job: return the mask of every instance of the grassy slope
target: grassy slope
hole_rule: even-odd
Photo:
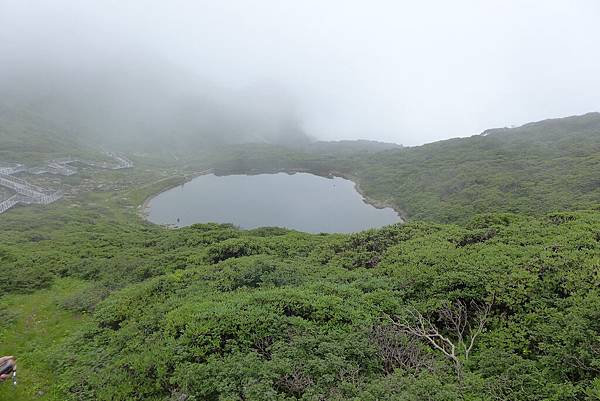
[[[49,288],[29,294],[13,294],[3,297],[0,301],[0,310],[2,314],[0,354],[5,355],[9,354],[18,356],[18,384],[16,388],[7,382],[0,386],[0,400],[18,400],[22,401],[39,400],[59,400],[64,399],[55,376],[57,367],[55,359],[60,353],[59,345],[87,319],[87,315],[66,310],[59,305],[72,294],[89,287],[91,283],[73,279],[59,279]]]
[[[100,277],[92,275],[92,266],[85,266],[83,272],[65,273],[64,269],[78,264],[78,260],[94,254],[101,255],[104,261],[114,256],[123,263],[115,269],[130,270],[126,264],[142,257],[135,248],[131,254],[117,252],[104,241],[119,241],[125,231],[128,243],[133,249],[144,232],[155,232],[161,228],[141,222],[136,214],[138,205],[150,194],[179,180],[170,173],[143,167],[134,171],[99,172],[95,178],[98,185],[104,185],[104,192],[81,193],[75,199],[63,200],[45,207],[31,206],[17,207],[0,217],[0,270],[2,290],[9,294],[0,298],[0,311],[2,315],[0,334],[4,340],[0,344],[0,353],[18,355],[19,383],[16,389],[6,383],[0,386],[0,400],[41,400],[64,401],[65,395],[61,391],[61,384],[56,378],[56,360],[60,355],[60,347],[70,333],[84,323],[94,304],[119,285],[125,285],[132,277],[110,270]],[[46,160],[48,153],[41,153],[40,159]],[[128,188],[112,192],[110,188]]]

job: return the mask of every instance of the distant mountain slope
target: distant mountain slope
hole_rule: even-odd
[[[388,201],[406,212],[409,217],[447,222],[463,220],[477,212],[503,211],[535,213],[561,209],[588,208],[600,204],[600,113],[592,113],[581,116],[541,121],[510,129],[494,129],[469,138],[446,140],[423,146],[382,152],[375,157],[369,156],[353,163],[344,165],[344,169],[357,177],[363,190],[370,196]]]
[[[66,137],[81,143],[133,151],[157,152],[167,149],[172,152],[218,145],[249,142],[287,144],[303,144],[309,141],[302,128],[293,97],[287,91],[272,83],[262,83],[237,89],[216,87],[167,63],[158,62],[154,65],[141,68],[134,56],[118,60],[119,69],[92,64],[80,69],[62,65],[46,69],[15,69],[3,72],[0,78],[0,131],[4,132],[0,140],[29,139],[20,128],[32,124],[36,133],[53,130],[52,140]]]
[[[309,170],[322,174],[332,172],[353,178],[368,197],[402,210],[409,219],[423,219],[441,222],[460,222],[480,212],[522,212],[533,214],[556,210],[592,208],[600,204],[600,113],[590,113],[585,115],[537,122],[514,128],[492,129],[471,137],[446,140],[416,147],[383,149],[357,146],[351,148],[330,143],[324,146],[292,150],[288,148],[252,149],[237,148],[221,165],[223,171],[240,170],[266,171],[281,170]]]
[[[72,155],[83,155],[86,151],[86,147],[78,139],[77,132],[66,124],[60,124],[26,109],[15,109],[0,103],[0,162],[13,161],[28,163],[43,161],[53,157]]]

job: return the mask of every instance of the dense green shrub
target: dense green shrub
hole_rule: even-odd
[[[46,298],[51,291],[28,294],[56,283],[76,282],[48,306],[29,305],[19,313],[0,307],[2,333],[21,336],[27,344],[22,360],[34,394],[52,388],[42,396],[57,400],[228,400],[373,400],[511,400],[596,400],[600,398],[600,196],[597,173],[600,160],[600,118],[595,114],[540,123],[412,148],[358,144],[312,144],[301,150],[259,145],[230,146],[207,159],[222,171],[256,171],[307,170],[327,175],[334,171],[354,178],[368,197],[402,210],[411,222],[349,235],[312,235],[271,227],[245,231],[231,225],[199,224],[173,231],[137,220],[132,210],[152,188],[183,180],[182,175],[163,181],[164,170],[119,176],[104,171],[109,180],[118,179],[123,190],[103,194],[93,193],[45,208],[17,208],[0,218],[0,289],[6,294],[3,301]],[[39,341],[57,324],[50,318],[69,315],[76,323],[58,340]],[[150,186],[132,190],[134,177]],[[210,163],[190,161],[190,170]],[[24,150],[17,139],[13,150]],[[82,184],[76,177],[68,182]],[[433,334],[435,343],[424,334]]]
[[[232,258],[238,258],[244,256],[256,255],[262,253],[265,249],[259,241],[246,238],[236,238],[234,239],[228,239],[210,246],[206,249],[207,259],[208,263],[215,263]]]
[[[524,400],[590,400],[597,391],[597,371],[600,367],[600,300],[598,274],[600,251],[595,236],[600,227],[599,212],[580,212],[558,225],[553,214],[537,219],[506,215],[477,217],[467,228],[422,223],[394,226],[353,235],[309,236],[299,237],[293,232],[258,238],[246,232],[193,251],[206,258],[170,273],[149,279],[112,294],[97,306],[90,324],[83,327],[64,345],[61,380],[73,400],[162,400],[178,397],[200,400],[419,400],[423,399]],[[402,322],[417,322],[416,315],[457,347],[456,362],[426,340],[405,329]],[[376,255],[381,259],[373,266],[353,262],[365,260],[364,255]],[[468,355],[460,348],[473,337],[473,347]],[[302,249],[312,240],[312,251],[293,252],[296,246]],[[465,324],[458,335],[453,318]],[[292,253],[294,257],[282,257],[277,254]]]
[[[293,267],[270,256],[264,255],[258,255],[226,260],[218,264],[213,275],[217,288],[222,291],[230,291],[242,288],[275,287],[290,285],[296,285],[300,283],[302,278],[302,274],[300,270]]]

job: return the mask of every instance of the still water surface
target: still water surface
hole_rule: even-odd
[[[327,232],[353,232],[400,222],[398,214],[392,208],[378,209],[364,202],[361,195],[355,190],[353,182],[337,177],[330,179],[310,174],[300,173],[292,174],[280,173],[273,174],[216,176],[211,174],[200,176],[181,186],[166,191],[149,200],[147,213],[149,220],[155,223],[182,226],[205,222],[231,223],[242,228],[253,228],[267,226],[278,226],[312,233]]]

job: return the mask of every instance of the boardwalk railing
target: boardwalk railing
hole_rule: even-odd
[[[56,191],[54,193],[42,196],[41,198],[35,200],[38,200],[38,202],[35,202],[43,205],[46,205],[54,202],[62,198],[64,194],[62,191]]]
[[[64,196],[62,191],[51,192],[43,188],[36,186],[16,177],[3,174],[0,173],[0,185],[7,187],[17,192],[17,194],[1,202],[0,203],[0,214],[4,212],[19,203],[28,204],[39,204],[46,205],[56,201]]]
[[[106,155],[114,159],[116,163],[111,163],[104,161],[95,161],[71,157],[55,159],[48,162],[47,168],[37,169],[37,173],[47,172],[64,175],[72,175],[76,173],[76,170],[68,165],[72,163],[81,163],[93,167],[103,169],[114,170],[130,168],[134,167],[134,163],[126,157],[124,155],[112,152],[105,152]]]
[[[30,183],[13,175],[19,172],[27,170],[22,164],[10,167],[0,167],[0,185],[8,188],[14,190],[17,194],[5,200],[0,202],[0,214],[4,212],[19,203],[28,204],[39,204],[46,205],[56,201],[63,197],[64,193],[60,191],[53,192]],[[117,163],[98,162],[69,157],[69,158],[56,159],[47,163],[46,167],[29,169],[30,173],[35,174],[51,173],[69,176],[74,174],[78,171],[67,164],[78,162],[97,168],[117,170],[118,169],[124,169],[133,167],[133,162],[123,155],[111,152],[106,152],[106,154],[114,159]]]
[[[4,167],[0,168],[0,174],[10,175],[18,173],[26,170],[25,166],[21,165],[16,165],[18,166],[10,167]]]
[[[33,197],[41,197],[45,195],[47,191],[40,187],[30,184],[26,181],[13,176],[2,174],[0,172],[0,185],[4,186],[13,190],[22,195]]]
[[[46,205],[54,202],[63,197],[63,193],[59,191],[56,192],[51,194],[45,194],[41,196],[37,197],[31,197],[17,194],[1,202],[0,203],[0,215],[16,205],[20,203],[25,204],[37,204]]]
[[[122,169],[129,168],[133,167],[133,162],[124,156],[124,155],[111,152],[107,152],[106,154],[111,157],[117,161],[117,166],[112,167],[112,169]]]
[[[6,211],[12,207],[19,203],[18,195],[15,195],[1,202],[0,203],[0,214],[4,213]]]
[[[50,194],[44,194],[36,197],[22,196],[17,199],[20,203],[29,204],[39,204],[46,205],[52,203],[61,198],[65,194],[61,191],[57,191]]]
[[[76,170],[70,167],[68,167],[66,163],[64,164],[59,163],[55,162],[51,162],[47,164],[50,171],[51,172],[66,176],[70,176],[76,174],[77,172]]]

